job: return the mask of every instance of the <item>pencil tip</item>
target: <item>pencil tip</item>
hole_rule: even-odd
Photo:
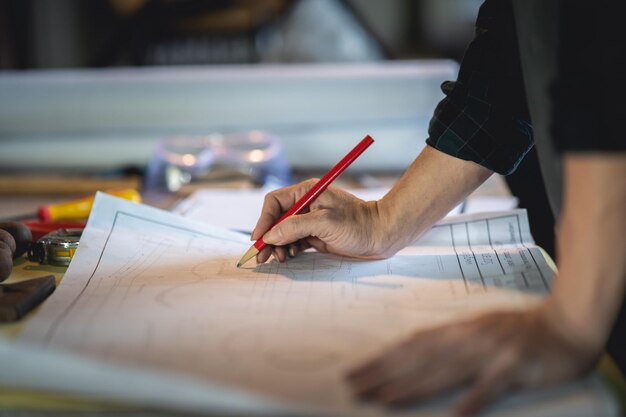
[[[237,264],[237,268],[241,267],[242,266],[249,260],[258,254],[259,251],[253,246],[250,247],[250,248],[243,256],[239,261]]]

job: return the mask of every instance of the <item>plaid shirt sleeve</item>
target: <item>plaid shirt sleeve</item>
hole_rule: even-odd
[[[457,81],[442,83],[442,90],[446,96],[437,106],[429,125],[427,144],[454,157],[475,162],[491,170],[504,175],[512,173],[533,145],[533,133],[526,101],[512,10],[509,0],[488,0],[481,6],[476,25],[475,37],[468,48],[462,61]]]

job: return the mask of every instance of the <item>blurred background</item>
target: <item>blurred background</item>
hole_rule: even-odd
[[[0,193],[18,193],[30,188],[58,192],[68,189],[68,176],[111,179],[131,177],[144,185],[164,187],[163,170],[177,164],[173,189],[179,189],[200,171],[230,164],[229,174],[244,172],[247,165],[281,163],[295,174],[278,167],[282,184],[325,170],[364,136],[371,133],[378,144],[351,168],[351,172],[400,174],[424,146],[428,121],[436,104],[443,96],[438,86],[445,80],[455,78],[463,51],[473,34],[473,26],[481,1],[465,0],[0,0]],[[182,158],[200,146],[211,148],[211,153]],[[264,147],[270,145],[279,152],[270,158]],[[59,187],[49,185],[58,175],[62,180]],[[267,179],[256,176],[253,182],[260,186]],[[146,180],[147,175],[161,176],[155,181]]]
[[[148,0],[1,0],[0,5],[0,68],[6,69],[111,67],[116,66],[187,65],[233,64],[278,62],[282,63],[367,61],[387,59],[444,58],[459,59],[466,44],[471,37],[476,14],[481,1],[471,0]]]
[[[0,211],[11,205],[11,195],[32,193],[79,194],[114,186],[141,187],[145,197],[148,193],[186,195],[201,187],[274,187],[312,176],[321,175],[367,133],[377,141],[342,177],[348,186],[371,187],[391,185],[423,148],[432,111],[443,96],[439,84],[455,77],[465,48],[473,36],[474,24],[481,0],[0,0]],[[531,212],[531,227],[536,240],[553,255],[553,219],[548,207],[535,155],[533,151],[514,175],[507,177],[508,187],[496,175],[487,194],[508,195],[510,189]]]
[[[368,133],[377,141],[341,178],[343,187],[389,188],[425,146],[429,121],[436,104],[442,99],[441,82],[456,78],[463,51],[472,38],[480,0],[0,0],[0,218],[20,216],[36,202],[63,200],[68,194],[85,195],[99,189],[140,188],[146,202],[164,207],[202,187],[271,188],[323,173]],[[507,196],[510,189],[531,212],[531,228],[537,242],[553,255],[553,219],[546,200],[535,155],[532,151],[506,185],[501,177],[491,176],[486,195]]]

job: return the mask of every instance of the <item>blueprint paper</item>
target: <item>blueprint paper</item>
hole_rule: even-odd
[[[416,330],[449,320],[464,318],[493,307],[518,308],[537,302],[549,289],[553,274],[538,248],[532,242],[524,210],[447,218],[413,244],[388,260],[361,261],[308,251],[283,264],[275,262],[239,270],[234,265],[251,243],[243,235],[184,219],[179,216],[99,193],[78,250],[60,286],[33,318],[20,339],[24,343],[57,351],[67,351],[92,358],[136,365],[210,382],[221,387],[231,387],[322,415],[328,409],[334,415],[374,416],[391,415],[388,410],[355,402],[344,379],[346,371]],[[596,379],[586,379],[553,393],[517,397],[517,415],[530,403],[569,405],[598,414],[596,402],[606,400],[606,393]],[[445,415],[449,402],[445,400],[420,408],[422,415]],[[497,410],[510,412],[505,401]]]

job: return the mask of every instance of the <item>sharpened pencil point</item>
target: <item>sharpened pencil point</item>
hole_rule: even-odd
[[[237,268],[239,268],[242,266],[248,261],[254,257],[259,253],[259,250],[253,245],[248,250],[242,257],[237,264]]]

